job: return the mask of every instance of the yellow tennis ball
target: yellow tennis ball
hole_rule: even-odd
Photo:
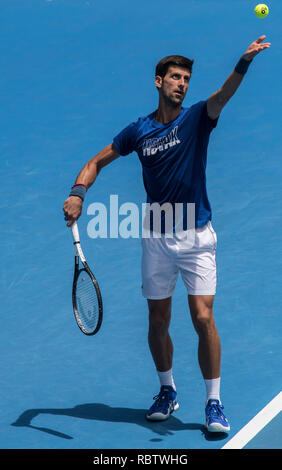
[[[262,18],[263,18],[267,16],[269,12],[269,9],[267,5],[263,4],[258,4],[255,8],[254,10],[257,17]]]

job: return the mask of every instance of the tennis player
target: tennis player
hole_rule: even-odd
[[[166,420],[179,406],[172,368],[173,358],[173,346],[169,331],[171,315],[171,301],[179,271],[187,290],[189,307],[193,324],[198,337],[198,360],[206,387],[205,413],[207,430],[213,432],[229,432],[230,426],[224,414],[220,393],[221,371],[221,345],[213,314],[213,307],[217,281],[216,254],[217,237],[211,223],[212,213],[207,194],[205,172],[210,134],[217,125],[221,111],[239,87],[253,58],[261,51],[270,47],[270,43],[263,42],[266,36],[261,36],[249,46],[222,87],[206,100],[200,101],[188,108],[181,106],[188,90],[194,61],[180,55],[166,56],[156,65],[155,84],[158,91],[159,101],[157,110],[131,123],[114,138],[112,143],[87,162],[79,174],[63,207],[68,227],[80,216],[85,193],[94,182],[101,169],[119,157],[136,151],[143,167],[143,177],[148,203],[171,203],[174,208],[176,203],[194,204],[194,244],[188,244],[186,238],[178,235],[174,224],[172,237],[166,237],[164,224],[162,219],[160,237],[142,237],[142,292],[148,303],[149,317],[148,342],[160,382],[160,390],[146,416],[148,420]],[[190,230],[191,222],[183,211],[183,232]]]

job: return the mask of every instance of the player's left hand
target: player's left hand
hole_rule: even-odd
[[[250,44],[250,45],[242,57],[246,60],[249,61],[253,59],[258,53],[265,49],[269,48],[271,45],[271,43],[267,42],[263,42],[266,37],[265,35],[261,35],[257,40]]]

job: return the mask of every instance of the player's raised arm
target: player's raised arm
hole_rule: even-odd
[[[263,50],[270,47],[271,43],[267,42],[263,42],[266,37],[265,35],[261,35],[257,40],[250,44],[245,53],[244,53],[233,71],[227,79],[221,88],[213,94],[210,97],[207,101],[207,110],[208,114],[211,119],[216,119],[220,114],[223,108],[230,99],[234,94],[238,88],[241,83],[246,72],[251,62],[256,55]]]
[[[63,210],[65,215],[65,220],[68,220],[67,226],[71,226],[80,216],[82,211],[82,206],[85,195],[86,192],[96,179],[101,169],[116,159],[120,156],[113,143],[103,149],[85,164],[77,177],[74,185],[72,188],[70,195],[66,200],[63,206]]]

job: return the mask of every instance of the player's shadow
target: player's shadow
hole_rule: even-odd
[[[107,405],[98,403],[85,404],[79,405],[72,408],[58,409],[54,408],[46,409],[31,409],[24,411],[12,425],[13,426],[32,428],[64,439],[73,439],[68,435],[49,428],[34,425],[31,421],[38,416],[44,414],[53,415],[68,416],[76,418],[112,422],[116,422],[133,423],[151,430],[154,433],[160,436],[164,436],[173,435],[175,431],[191,430],[190,431],[196,430],[201,431],[204,436],[207,440],[218,440],[226,438],[226,434],[220,434],[216,433],[210,434],[202,424],[194,423],[183,423],[173,415],[166,421],[156,422],[147,421],[145,415],[147,410],[141,409],[136,409],[115,407],[111,407]],[[152,441],[157,441],[161,439],[152,439]]]

